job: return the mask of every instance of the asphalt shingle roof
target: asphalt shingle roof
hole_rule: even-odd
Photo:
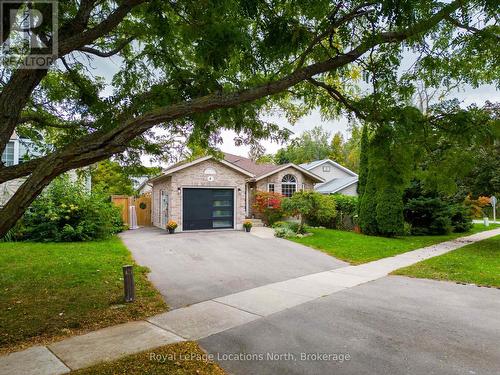
[[[278,169],[283,166],[280,165],[268,164],[258,164],[254,161],[248,158],[240,156],[227,153],[224,153],[224,159],[228,162],[248,171],[258,177]]]
[[[315,187],[315,190],[321,193],[327,194],[331,194],[336,192],[343,188],[349,186],[358,181],[358,177],[347,177],[345,178],[337,178],[321,184]]]

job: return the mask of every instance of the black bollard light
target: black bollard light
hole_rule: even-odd
[[[135,298],[135,290],[133,272],[133,266],[131,265],[125,265],[124,267],[123,265],[124,286],[125,302],[133,302]]]

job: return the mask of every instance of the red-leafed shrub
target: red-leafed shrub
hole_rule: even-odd
[[[258,191],[255,195],[255,201],[253,205],[255,212],[259,214],[262,218],[266,225],[271,225],[275,222],[280,220],[284,214],[282,209],[281,204],[283,197],[281,194],[274,192],[270,192]]]

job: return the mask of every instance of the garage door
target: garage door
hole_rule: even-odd
[[[234,189],[217,189],[183,188],[183,230],[218,229],[233,228],[234,218]]]

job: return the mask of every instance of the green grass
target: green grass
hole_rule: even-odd
[[[466,246],[437,257],[432,258],[395,271],[391,274],[401,275],[419,278],[424,278],[440,280],[447,280],[465,283],[471,283],[482,286],[488,286],[500,288],[500,236],[497,236],[475,243]]]
[[[49,342],[62,337],[142,318],[166,310],[166,306],[160,294],[146,278],[147,268],[134,266],[137,300],[129,305],[123,302],[123,294],[122,265],[134,264],[129,251],[118,238],[103,241],[76,243],[41,243],[13,242],[0,243],[0,351],[10,351],[34,344]]]
[[[128,356],[115,361],[102,363],[88,368],[72,372],[71,375],[93,375],[97,374],[102,375],[158,375],[162,374],[177,375],[222,375],[226,374],[222,368],[212,361],[207,361],[206,354],[195,342],[182,342],[157,348],[144,352]]]
[[[482,224],[474,224],[473,228],[468,233],[454,233],[446,235],[436,236],[409,236],[394,238],[389,238],[372,236],[368,236],[352,232],[328,229],[312,228],[310,231],[313,235],[300,238],[291,238],[291,240],[322,251],[337,258],[348,262],[352,264],[360,264],[391,256],[452,239],[499,227],[500,225],[491,225],[487,228]]]

